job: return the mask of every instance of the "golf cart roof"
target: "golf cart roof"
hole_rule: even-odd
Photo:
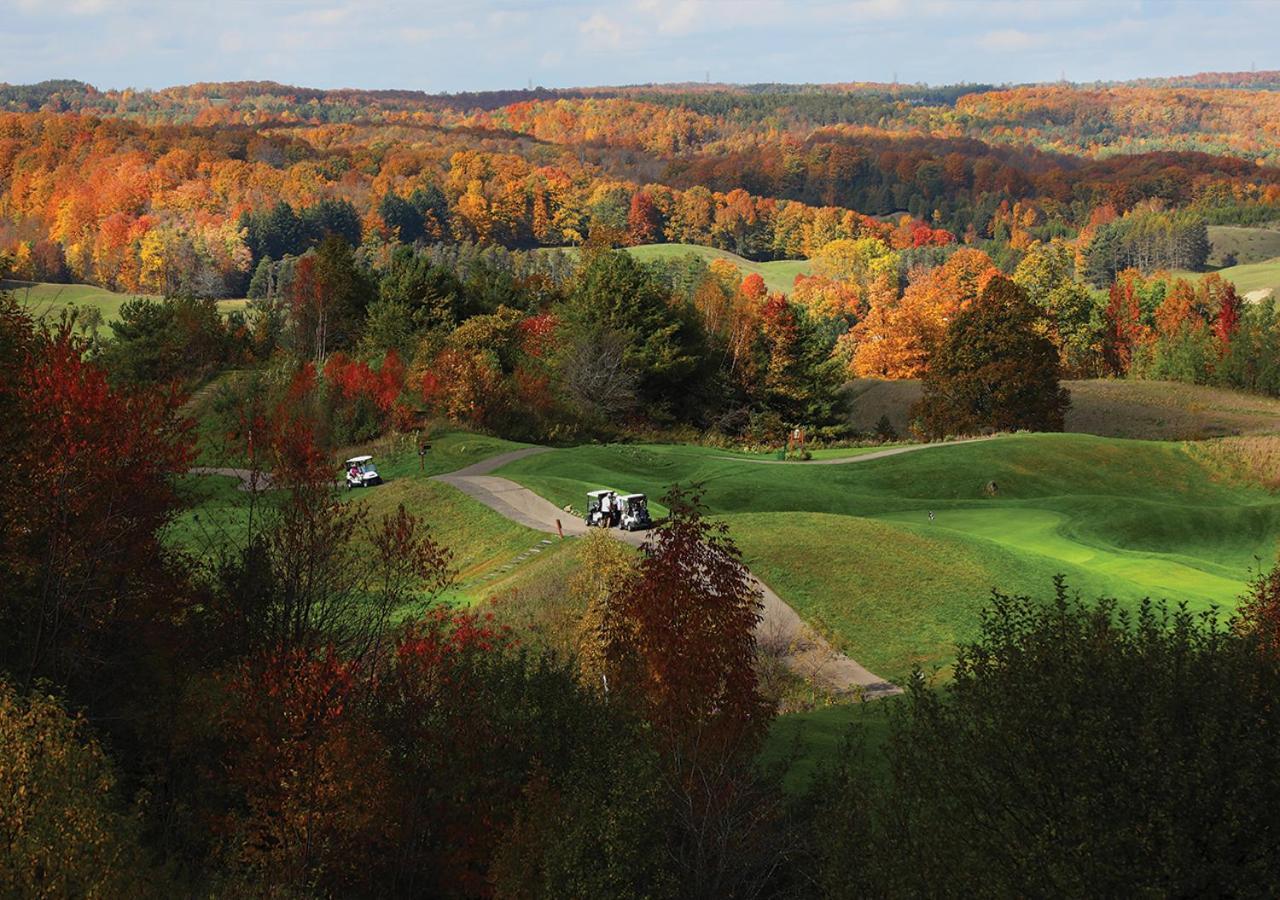
[[[606,495],[615,493],[616,492],[606,489],[590,491],[587,494],[588,497],[598,497]]]
[[[631,500],[645,500],[647,495],[640,493],[636,493],[632,494],[628,494],[619,498],[624,501]]]
[[[346,461],[346,465],[358,465],[366,463],[372,460],[372,456],[366,455],[351,458]]]

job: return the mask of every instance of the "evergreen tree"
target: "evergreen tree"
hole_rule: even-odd
[[[266,256],[259,260],[249,284],[247,294],[248,299],[268,299],[272,297],[274,292],[274,265],[271,259]]]

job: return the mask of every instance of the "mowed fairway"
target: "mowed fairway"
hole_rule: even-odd
[[[1280,500],[1262,490],[1217,482],[1181,445],[1072,435],[1022,435],[981,442],[937,446],[902,455],[842,465],[765,465],[725,458],[718,451],[678,446],[591,446],[534,456],[512,463],[500,472],[558,503],[582,506],[584,492],[599,485],[660,495],[671,482],[703,482],[710,511],[725,517],[754,571],[851,656],[884,677],[902,679],[914,664],[943,667],[952,659],[955,643],[973,633],[978,611],[993,589],[1047,596],[1058,573],[1085,596],[1111,595],[1131,607],[1146,595],[1185,601],[1191,609],[1232,608],[1253,566],[1273,560],[1280,527]],[[999,492],[989,496],[984,487],[994,480]]]

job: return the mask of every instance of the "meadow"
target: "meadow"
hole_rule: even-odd
[[[1280,431],[1280,399],[1185,383],[1126,379],[1093,379],[1062,382],[1071,393],[1072,404],[1066,415],[1065,431],[1109,437],[1160,440],[1193,440],[1232,435],[1268,434]],[[920,382],[913,380],[858,379],[849,384],[846,394],[850,424],[861,431],[871,432],[882,415],[886,415],[899,434],[907,434],[910,422],[910,407],[920,396]]]
[[[1243,265],[1264,262],[1280,257],[1280,228],[1269,226],[1252,227],[1229,225],[1208,225],[1207,229],[1211,250],[1208,262],[1212,266],[1223,267],[1227,261],[1235,260],[1233,265]]]
[[[139,296],[149,296],[113,292],[93,285],[81,284],[63,284],[6,280],[0,282],[0,290],[13,292],[21,304],[30,310],[39,318],[56,318],[66,309],[95,307],[100,310],[104,327],[119,319],[121,306],[126,302]],[[218,300],[218,308],[225,315],[233,311],[246,309],[248,301],[244,299]]]
[[[743,275],[760,274],[770,292],[790,294],[796,275],[809,275],[812,268],[811,260],[780,260],[764,262],[756,262],[727,251],[699,245],[679,243],[642,245],[626,248],[636,259],[643,261],[663,261],[679,259],[689,255],[700,257],[709,263],[715,259],[728,261],[737,267]]]
[[[600,486],[643,491],[657,498],[671,483],[702,483],[709,511],[725,518],[753,570],[839,647],[883,677],[902,679],[915,667],[942,669],[952,660],[955,643],[968,637],[991,590],[1046,596],[1059,573],[1085,597],[1114,596],[1130,609],[1145,597],[1170,598],[1196,611],[1232,608],[1253,568],[1271,563],[1280,529],[1280,501],[1262,489],[1214,478],[1207,465],[1181,445],[1072,435],[1018,435],[987,441],[953,445],[845,465],[760,465],[699,447],[616,445],[579,447],[518,460],[499,472],[560,504],[581,504],[585,490]]]

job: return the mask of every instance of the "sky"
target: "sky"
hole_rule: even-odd
[[[1280,68],[1280,0],[813,0],[616,0],[612,3],[479,0],[428,2],[404,0],[0,0],[0,82],[29,83],[52,78],[75,78],[105,88],[155,88],[201,81],[264,80],[314,87],[402,88],[432,92],[691,81],[782,82],[899,81],[903,83],[1015,83],[1066,79],[1081,82],[1216,71]]]

